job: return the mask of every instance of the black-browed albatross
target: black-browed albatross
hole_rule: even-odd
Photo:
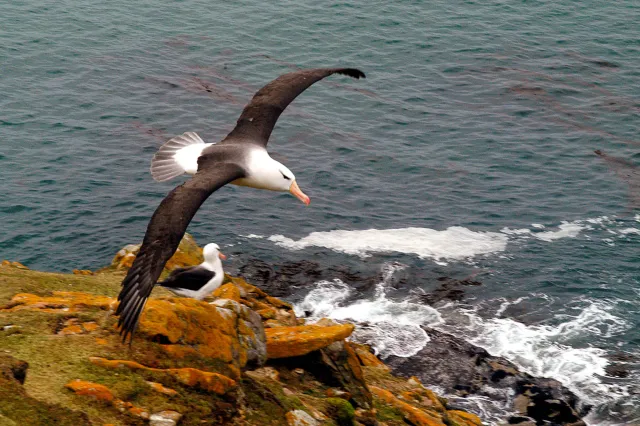
[[[224,274],[221,260],[225,260],[226,256],[219,251],[219,246],[214,243],[208,243],[203,249],[203,253],[204,261],[199,265],[183,268],[178,268],[172,271],[166,279],[158,284],[181,296],[202,300],[205,296],[209,294],[220,286],[224,278]]]
[[[366,77],[361,70],[350,68],[322,68],[296,71],[282,75],[261,88],[244,108],[234,129],[218,144],[206,144],[194,133],[188,132],[167,142],[153,159],[151,170],[155,180],[166,180],[185,172],[194,174],[193,178],[172,190],[162,201],[152,216],[137,256],[122,283],[123,287],[118,297],[119,303],[116,313],[119,317],[118,324],[124,343],[129,335],[132,339],[144,306],[166,263],[175,252],[191,220],[204,201],[219,188],[229,183],[263,189],[290,192],[308,206],[310,200],[299,188],[292,172],[286,167],[270,157],[266,149],[269,138],[278,118],[284,110],[297,96],[314,83],[333,74],[343,74],[357,79]]]

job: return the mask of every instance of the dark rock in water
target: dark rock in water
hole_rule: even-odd
[[[258,259],[253,258],[246,261],[238,270],[237,274],[249,281],[274,297],[284,298],[293,294],[295,288],[300,288],[321,280],[339,279],[359,290],[366,290],[380,280],[378,275],[363,276],[357,273],[351,272],[347,267],[323,267],[319,263],[305,260],[288,262],[280,264],[270,264]]]
[[[459,280],[448,277],[440,277],[436,280],[439,282],[439,286],[430,292],[419,296],[420,301],[426,304],[433,305],[443,300],[461,301],[464,297],[465,293],[463,287],[466,286],[478,286],[483,284],[481,282],[468,279]]]
[[[606,366],[605,371],[608,376],[622,378],[628,377],[630,373],[629,369],[623,364],[619,363],[612,363]]]
[[[472,395],[486,396],[498,401],[518,412],[520,416],[512,417],[509,421],[522,421],[514,424],[527,424],[528,417],[534,420],[536,425],[583,425],[582,417],[586,415],[591,407],[580,404],[577,397],[556,380],[544,378],[537,378],[519,371],[515,365],[503,358],[490,355],[487,351],[451,335],[423,326],[431,340],[416,356],[405,358],[391,356],[384,360],[396,374],[408,377],[416,376],[426,385],[433,385],[443,389],[446,393],[464,397]]]

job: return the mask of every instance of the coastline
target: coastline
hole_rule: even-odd
[[[388,359],[384,364],[368,347],[347,340],[355,326],[326,319],[311,325],[295,315],[291,305],[236,277],[231,277],[204,302],[172,297],[167,291],[157,289],[144,314],[139,334],[131,348],[120,343],[114,326],[113,307],[123,274],[135,254],[135,246],[127,246],[116,255],[112,264],[95,272],[75,270],[73,275],[32,271],[15,262],[4,262],[0,268],[0,337],[4,380],[0,385],[0,420],[25,424],[34,416],[64,424],[328,424],[396,425],[413,424],[482,425],[480,418],[465,411],[463,405],[434,394],[432,387],[450,392],[445,383],[454,374],[464,371],[453,386],[471,395],[484,384],[495,384],[520,388],[511,416],[503,421],[513,424],[584,424],[579,417],[586,413],[573,394],[551,379],[537,379],[518,371],[513,365],[457,338],[432,330],[428,331],[437,344],[427,345],[432,352],[420,355],[426,367],[402,365],[408,359]],[[187,236],[169,269],[199,262],[200,248]]]

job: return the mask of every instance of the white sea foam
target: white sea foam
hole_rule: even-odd
[[[624,228],[626,229],[621,229],[619,232],[624,235],[631,234],[636,234],[640,235],[640,229],[634,228]]]
[[[529,325],[507,318],[495,318],[485,319],[479,316],[472,310],[464,311],[468,318],[468,325],[455,324],[458,333],[462,332],[469,341],[484,348],[493,355],[502,356],[515,363],[523,370],[533,375],[557,379],[577,394],[586,402],[599,403],[619,397],[611,388],[601,382],[601,377],[605,375],[605,371],[608,361],[605,357],[606,350],[594,347],[573,347],[572,342],[587,339],[591,336],[609,337],[624,331],[630,326],[627,322],[611,313],[614,305],[603,302],[591,302],[580,313],[557,325]],[[518,299],[512,303],[518,303],[523,299]]]
[[[386,288],[395,271],[405,267],[399,264],[385,264],[383,271],[383,278],[376,286],[373,300],[362,299],[348,302],[353,290],[345,283],[337,279],[315,283],[315,288],[308,293],[304,300],[294,306],[297,315],[309,315],[310,321],[324,317],[333,319],[354,321],[360,324],[353,333],[352,338],[357,341],[371,345],[382,358],[391,355],[406,357],[414,355],[427,344],[429,338],[420,325],[434,325],[443,321],[439,313],[431,307],[411,302],[397,302],[387,299]]]
[[[558,226],[559,230],[557,231],[551,231],[539,232],[532,234],[537,238],[544,241],[549,242],[562,238],[572,238],[578,236],[579,234],[586,227],[576,222],[564,222]]]
[[[479,255],[500,252],[505,250],[508,237],[502,234],[493,232],[475,232],[463,227],[450,227],[443,231],[439,231],[427,228],[407,228],[380,230],[375,229],[350,231],[344,230],[337,230],[325,232],[314,232],[297,241],[280,235],[272,235],[269,240],[283,247],[293,250],[298,250],[313,246],[324,247],[340,252],[367,257],[373,252],[398,252],[417,255],[422,258],[430,258],[438,261],[463,260]]]

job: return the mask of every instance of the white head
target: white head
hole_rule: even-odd
[[[266,152],[255,154],[252,158],[249,167],[249,177],[232,182],[235,184],[276,191],[289,192],[308,206],[310,202],[309,197],[301,191],[296,182],[295,176],[286,166],[270,157]]]
[[[203,249],[203,253],[204,261],[210,264],[214,264],[219,261],[219,259],[225,260],[226,256],[219,252],[219,246],[214,243],[208,243]]]

